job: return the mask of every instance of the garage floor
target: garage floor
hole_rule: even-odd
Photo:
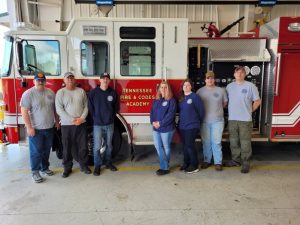
[[[212,168],[193,174],[185,174],[178,169],[183,157],[179,146],[174,146],[171,163],[173,171],[168,175],[161,177],[155,175],[158,163],[153,147],[147,147],[141,146],[136,149],[136,157],[133,162],[128,155],[127,146],[124,146],[116,162],[119,172],[113,172],[103,169],[100,177],[81,173],[76,163],[74,167],[75,171],[66,179],[61,178],[62,169],[61,161],[56,158],[54,153],[51,154],[51,168],[57,173],[52,177],[47,177],[45,182],[38,184],[32,182],[29,168],[27,144],[1,146],[0,151],[0,225],[111,225],[193,225],[197,224],[210,225],[296,225],[300,225],[300,144],[254,144],[254,153],[251,171],[249,174],[241,174],[238,168],[226,168],[221,172],[217,172]],[[230,158],[227,149],[224,158]]]

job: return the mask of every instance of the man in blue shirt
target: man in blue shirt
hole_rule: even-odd
[[[109,85],[110,81],[110,75],[106,72],[100,75],[100,87],[97,87],[89,93],[88,101],[88,105],[89,111],[92,117],[94,126],[93,125],[93,130],[94,144],[93,148],[94,164],[95,168],[93,173],[95,176],[99,176],[101,167],[104,162],[106,167],[112,171],[117,171],[117,169],[112,163],[112,140],[114,129],[114,120],[115,116],[118,111],[118,105],[117,94]],[[103,140],[106,145],[105,155],[103,160],[101,157],[100,151],[102,144]]]
[[[226,163],[225,166],[240,166],[242,163],[241,173],[248,173],[250,169],[250,165],[249,161],[252,154],[251,142],[252,126],[252,113],[260,106],[261,102],[258,90],[256,86],[252,82],[245,81],[246,74],[245,67],[240,66],[235,69],[234,76],[236,81],[231,83],[225,88],[228,94],[229,103],[228,108],[229,117],[228,126],[230,138],[230,145],[232,156],[232,160]]]

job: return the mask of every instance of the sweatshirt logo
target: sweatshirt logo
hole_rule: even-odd
[[[192,104],[193,100],[192,102],[192,99],[188,99],[187,102],[187,104]]]
[[[111,102],[112,100],[113,102],[113,96],[109,96],[108,95],[107,100]]]
[[[242,92],[244,94],[248,93],[247,92],[247,89],[242,89],[241,93]]]
[[[213,93],[213,96],[216,98],[220,97],[219,96],[219,94],[217,93]]]
[[[166,101],[165,100],[162,104],[162,106],[167,106],[168,102]]]

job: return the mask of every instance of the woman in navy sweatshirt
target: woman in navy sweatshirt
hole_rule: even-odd
[[[197,154],[195,147],[195,140],[198,133],[199,133],[200,123],[204,116],[204,107],[202,102],[199,96],[192,91],[192,84],[191,80],[187,79],[183,81],[182,89],[182,93],[179,102],[179,127],[181,135],[183,145],[184,159],[184,164],[180,169],[185,171],[187,173],[194,173],[199,171],[198,164],[199,164]]]
[[[162,81],[159,86],[157,91],[155,100],[153,101],[152,108],[150,114],[150,121],[153,127],[153,134],[154,144],[159,158],[160,164],[160,169],[156,171],[156,175],[164,175],[169,173],[169,165],[170,157],[171,143],[175,129],[176,102],[174,98],[173,99],[173,94],[170,85],[166,81]]]

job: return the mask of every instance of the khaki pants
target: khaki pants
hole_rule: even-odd
[[[252,154],[251,139],[252,130],[253,126],[252,121],[247,122],[243,121],[238,121],[230,120],[228,123],[229,132],[230,146],[232,155],[232,159],[237,162],[241,163],[245,162],[249,162],[250,158]]]

